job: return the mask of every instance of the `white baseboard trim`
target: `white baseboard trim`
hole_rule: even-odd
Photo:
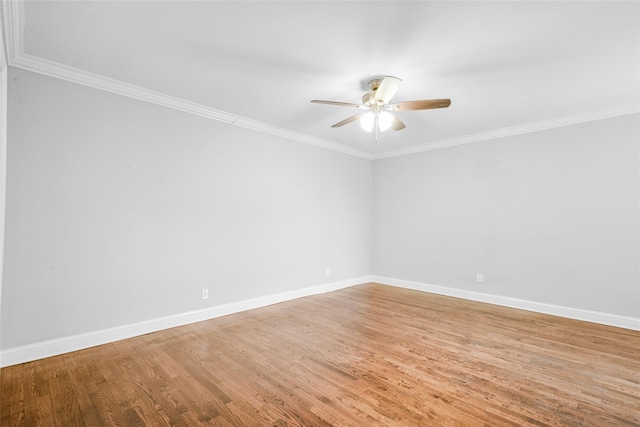
[[[262,307],[303,297],[330,292],[365,283],[374,282],[382,284],[492,304],[548,314],[628,329],[640,331],[640,319],[612,314],[567,307],[441,286],[374,275],[334,282],[236,302],[150,320],[67,337],[44,341],[0,351],[1,368],[80,350],[158,331]]]
[[[67,337],[44,341],[0,351],[1,367],[9,366],[80,350],[112,342],[162,330],[206,320],[308,296],[330,292],[372,281],[371,275],[357,278],[324,284],[280,293],[236,302],[150,320]]]
[[[484,293],[477,292],[405,280],[374,275],[372,281],[377,283],[426,292],[459,298],[498,305],[579,320],[633,330],[640,331],[640,318],[629,317],[613,314],[555,305]]]

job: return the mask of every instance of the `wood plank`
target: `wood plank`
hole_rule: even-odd
[[[50,358],[1,369],[1,426],[209,426],[404,426],[427,425],[458,426],[522,426],[613,425],[640,426],[640,332],[375,284],[367,284],[291,301]]]

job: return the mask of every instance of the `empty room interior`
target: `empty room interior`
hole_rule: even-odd
[[[640,426],[640,2],[627,1],[48,1],[2,0],[0,75],[0,426]]]

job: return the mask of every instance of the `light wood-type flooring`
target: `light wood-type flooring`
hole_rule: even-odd
[[[640,426],[640,332],[616,328],[375,284],[365,284],[326,294],[317,295],[3,369],[1,373],[1,426],[309,426]]]

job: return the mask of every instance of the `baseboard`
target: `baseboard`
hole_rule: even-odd
[[[325,293],[372,281],[371,275],[357,278],[324,284],[265,296],[174,315],[88,333],[44,341],[0,351],[1,367],[9,366],[80,350],[112,342],[162,330],[262,307],[303,297]]]
[[[377,283],[459,298],[520,309],[601,324],[640,331],[640,318],[629,317],[613,314],[555,305],[525,300],[502,296],[471,291],[399,279],[373,275],[372,281]]]
[[[381,276],[364,276],[357,278],[289,291],[174,315],[73,336],[49,340],[0,351],[0,367],[4,367],[41,359],[158,331],[266,306],[299,298],[338,290],[364,283],[372,282],[437,294],[532,311],[628,329],[640,331],[640,319],[612,314],[554,305],[489,294],[482,293]]]

